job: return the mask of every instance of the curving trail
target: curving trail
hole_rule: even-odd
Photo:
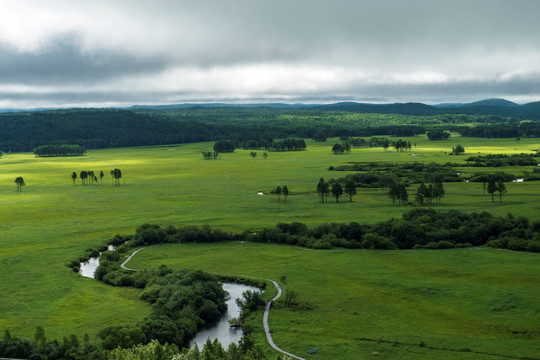
[[[120,265],[123,269],[131,271],[136,271],[136,269],[132,269],[125,266],[131,259],[134,255],[145,248],[144,247],[139,249],[138,249],[131,254],[124,262]]]
[[[269,312],[272,305],[277,299],[279,299],[282,294],[282,290],[276,281],[270,279],[266,279],[272,282],[276,288],[278,292],[276,296],[272,299],[267,302],[265,308],[263,319],[263,324],[266,335],[267,341],[272,348],[278,351],[295,359],[301,360],[305,360],[305,359],[290,353],[278,347],[274,342],[270,333],[270,330],[268,322]]]
[[[263,318],[263,325],[266,335],[267,341],[271,347],[275,350],[295,359],[302,360],[307,360],[303,358],[290,353],[278,347],[274,342],[271,335],[269,326],[268,321],[270,309],[273,303],[281,297],[282,293],[282,289],[276,281],[269,279],[261,279],[272,282],[277,290],[277,295],[266,303]],[[146,248],[140,248],[132,253],[121,265],[121,268],[131,271],[136,271],[138,270],[126,267],[126,265],[132,258],[137,253]],[[245,277],[255,278],[256,277],[246,276]]]

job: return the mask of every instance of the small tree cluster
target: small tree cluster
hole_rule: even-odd
[[[114,180],[114,184],[117,186],[121,185],[120,184],[120,180],[122,177],[122,173],[120,169],[116,168],[112,170],[111,171],[111,176],[112,176]]]
[[[81,183],[84,185],[88,183],[93,184],[98,182],[98,179],[96,174],[93,170],[89,171],[84,170],[80,172],[79,177],[81,179]],[[77,178],[77,173],[73,172],[71,176],[74,185]],[[103,170],[102,172],[101,170],[99,175],[101,181],[101,183],[104,176]]]
[[[48,157],[71,156],[81,156],[85,154],[86,150],[82,146],[73,144],[56,144],[52,145],[42,145],[34,148],[34,154],[39,157]]]
[[[420,205],[427,204],[431,204],[434,200],[439,204],[442,198],[445,194],[443,184],[441,181],[437,181],[432,184],[427,185],[426,187],[425,183],[421,183],[417,190],[416,196],[416,200]]]
[[[403,139],[399,139],[395,141],[394,141],[391,143],[395,150],[399,152],[406,151],[404,150],[408,150],[410,151],[412,146],[410,141],[402,140]]]
[[[333,145],[332,150],[333,153],[337,155],[342,154],[345,152],[350,152],[351,150],[350,145],[347,143],[338,144],[340,143]]]
[[[452,154],[456,155],[463,154],[465,151],[464,147],[461,145],[459,144],[454,147],[452,147]]]
[[[349,197],[349,201],[352,202],[352,198],[356,193],[356,185],[353,180],[354,179],[349,178],[336,180],[332,178],[327,182],[321,177],[317,186],[317,191],[321,203],[327,202],[327,198],[330,193],[336,199],[336,203],[338,203],[340,198],[343,194],[347,194]]]
[[[302,139],[284,139],[286,140],[277,141],[273,141],[268,150],[273,151],[300,151],[305,150],[307,146],[304,140]]]
[[[219,140],[221,141],[217,141],[214,145],[213,150],[218,153],[227,153],[234,152],[235,150],[235,146],[233,142],[228,140]]]
[[[392,199],[394,205],[397,199],[399,203],[400,204],[404,203],[408,201],[408,193],[406,187],[406,185],[399,182],[395,182],[390,185],[388,194],[391,199]]]
[[[217,159],[219,155],[219,153],[215,151],[213,152],[208,151],[208,152],[203,151],[202,154],[204,159],[207,160],[213,159]]]
[[[502,180],[500,180],[496,181],[496,180],[492,178],[488,180],[487,188],[487,192],[491,195],[491,199],[493,203],[494,201],[494,197],[495,193],[499,192],[499,201],[502,202],[502,195],[506,193],[507,191],[506,186]]]
[[[429,140],[445,140],[451,137],[450,132],[441,130],[433,130],[431,131],[427,131],[426,134]]]
[[[278,186],[273,190],[270,192],[277,195],[278,197],[278,202],[280,202],[280,197],[283,193],[285,203],[287,200],[287,198],[289,194],[289,190],[287,186],[286,185],[282,186],[284,187]]]

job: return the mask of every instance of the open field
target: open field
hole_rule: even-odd
[[[137,226],[147,222],[163,225],[208,225],[230,231],[254,230],[284,222],[299,221],[311,225],[327,222],[373,222],[399,216],[411,207],[392,205],[385,191],[360,189],[352,202],[319,204],[315,190],[319,178],[343,177],[347,172],[329,172],[327,166],[343,164],[350,161],[420,161],[455,162],[464,161],[465,156],[448,156],[452,146],[463,144],[467,154],[486,153],[527,153],[539,147],[538,139],[479,139],[454,137],[448,141],[430,142],[419,136],[409,140],[417,146],[409,153],[385,152],[381,149],[353,149],[351,154],[333,155],[329,149],[338,140],[325,143],[308,142],[308,151],[270,154],[264,160],[260,150],[256,159],[250,158],[249,151],[239,150],[232,154],[222,154],[220,160],[202,160],[201,151],[211,151],[213,143],[202,143],[173,146],[98,150],[88,152],[87,156],[68,158],[36,158],[30,153],[5,154],[0,160],[0,201],[3,211],[0,220],[0,330],[10,328],[13,335],[32,337],[35,327],[41,325],[50,339],[73,333],[81,336],[86,332],[92,337],[104,326],[137,322],[151,310],[139,300],[137,290],[109,287],[72,273],[65,264],[83,253],[85,249],[101,245],[117,233],[132,234]],[[496,215],[504,215],[509,212],[538,220],[540,207],[540,185],[533,183],[507,184],[508,192],[501,203],[491,203],[490,197],[482,195],[482,183],[445,184],[446,196],[437,208],[442,210],[489,211]],[[73,186],[70,175],[81,170],[105,171],[104,185],[81,185],[79,179]],[[286,204],[277,202],[275,196],[256,196],[258,190],[267,193],[278,185],[287,185],[291,193]],[[109,171],[119,167],[124,175],[121,187],[112,186]],[[14,179],[22,175],[27,185],[17,194]],[[374,328],[364,337],[383,337]],[[318,261],[324,263],[326,257],[333,253],[313,252],[322,255]],[[426,337],[418,340],[430,345],[430,337]],[[500,169],[509,172],[516,172],[513,168]],[[518,255],[500,252],[511,258]],[[307,298],[314,292],[304,292]],[[463,170],[474,172],[474,167]],[[420,155],[413,158],[411,152]]]
[[[287,281],[286,287],[299,293],[300,310],[292,310],[278,305],[271,311],[270,324],[275,342],[284,349],[303,356],[308,348],[318,347],[322,359],[499,359],[513,356],[537,358],[540,353],[540,271],[539,254],[510,252],[491,249],[459,249],[444,251],[410,251],[312,250],[289,246],[232,242],[223,244],[191,244],[154,246],[141,251],[130,262],[130,266],[139,269],[155,269],[164,264],[170,267],[199,269],[220,274],[241,274],[277,280],[285,274]],[[262,314],[252,322],[260,325]],[[257,337],[262,339],[263,334],[256,332]]]

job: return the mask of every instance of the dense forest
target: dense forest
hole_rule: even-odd
[[[422,104],[373,105],[369,104],[338,104],[322,106],[289,107],[267,106],[206,106],[117,109],[75,109],[4,113],[0,113],[0,151],[32,151],[39,146],[61,144],[75,144],[87,149],[114,147],[157,145],[206,141],[231,140],[237,148],[267,148],[275,141],[291,138],[314,138],[322,142],[327,137],[366,137],[379,136],[406,137],[425,133],[438,134],[445,131],[456,131],[465,136],[488,137],[540,137],[540,105],[534,103],[520,106],[465,106],[454,108],[438,108]]]

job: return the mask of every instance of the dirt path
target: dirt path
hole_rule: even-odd
[[[280,298],[282,294],[282,289],[276,281],[269,279],[261,279],[272,282],[274,286],[277,290],[277,295],[266,303],[263,318],[263,325],[266,335],[267,341],[271,347],[277,351],[295,359],[302,360],[307,360],[303,358],[290,353],[278,347],[274,342],[271,335],[269,326],[268,321],[270,311],[272,304]],[[121,265],[121,268],[131,271],[136,271],[136,269],[132,269],[125,266],[132,258],[137,253],[146,248],[140,248],[132,253]],[[261,278],[257,278],[249,276],[243,276],[257,279]]]

